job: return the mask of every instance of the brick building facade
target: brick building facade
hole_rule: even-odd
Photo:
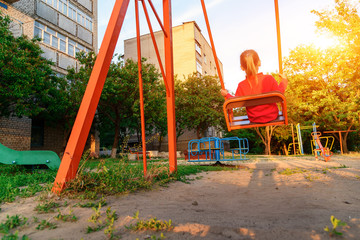
[[[74,67],[79,68],[80,66],[75,57],[77,52],[82,51],[88,52],[91,51],[97,52],[98,48],[97,39],[97,0],[0,0],[0,11],[2,15],[8,15],[12,22],[10,28],[15,37],[25,35],[31,38],[37,37],[41,38],[40,46],[43,51],[43,56],[54,63],[53,69],[58,76],[66,76],[68,67]],[[50,126],[45,122],[36,119],[9,117],[11,118],[0,118],[0,143],[10,148],[17,150],[52,150],[59,154],[63,151],[64,141],[64,131],[63,126]],[[99,147],[99,141],[97,138],[98,143],[95,150],[98,151]]]

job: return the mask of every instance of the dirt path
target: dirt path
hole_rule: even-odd
[[[114,234],[122,239],[160,239],[160,232],[134,232],[124,227],[136,223],[132,217],[138,210],[140,219],[148,219],[155,217],[160,220],[167,221],[171,219],[174,229],[170,231],[161,231],[167,239],[305,239],[330,239],[329,234],[323,230],[325,226],[333,227],[329,217],[333,215],[349,225],[338,230],[344,233],[343,239],[360,239],[360,156],[336,156],[328,163],[313,160],[313,158],[287,158],[283,157],[277,160],[263,157],[253,157],[250,163],[241,163],[244,169],[227,172],[215,172],[203,173],[193,176],[194,181],[187,184],[180,182],[171,183],[168,187],[160,187],[152,191],[136,193],[124,196],[114,197],[107,197],[107,206],[102,208],[101,213],[104,217],[106,208],[110,206],[119,216],[114,225]],[[71,207],[74,213],[78,217],[78,221],[73,223],[63,223],[52,218],[58,213],[38,214],[32,210],[39,202],[34,198],[20,200],[16,202],[1,205],[0,222],[4,221],[7,215],[20,214],[29,218],[30,224],[20,229],[20,236],[26,234],[32,239],[107,239],[103,230],[86,235],[87,226],[96,226],[88,221],[95,210],[72,206],[78,201],[70,200],[68,207],[61,207],[61,212],[68,213]],[[34,223],[32,216],[49,220],[58,224],[58,228],[51,230],[36,231],[37,223]],[[281,170],[297,169],[298,173],[288,175],[280,174]],[[349,168],[336,168],[343,164]],[[65,203],[64,198],[58,202]]]

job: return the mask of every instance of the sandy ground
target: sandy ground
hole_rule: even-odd
[[[108,205],[100,210],[103,219],[106,215],[105,210],[110,206],[111,210],[115,210],[119,217],[114,224],[115,237],[119,239],[160,239],[161,232],[168,239],[314,239],[332,239],[324,229],[325,225],[333,228],[329,217],[333,215],[349,225],[337,229],[344,234],[341,239],[360,239],[360,155],[342,156],[333,156],[331,162],[316,161],[311,157],[300,158],[290,157],[252,157],[252,162],[238,163],[245,168],[240,170],[202,173],[191,178],[195,179],[188,184],[180,182],[171,183],[168,187],[159,187],[151,191],[140,192],[122,196],[112,196],[106,198]],[[1,204],[0,222],[4,221],[7,215],[20,214],[29,218],[28,224],[19,229],[19,236],[26,234],[31,239],[108,239],[103,230],[89,234],[85,233],[88,226],[96,226],[88,221],[95,210],[73,206],[80,200],[54,199],[63,205],[66,200],[70,205],[60,207],[62,213],[69,213],[71,208],[78,219],[77,223],[63,222],[53,219],[58,213],[39,214],[34,211],[34,207],[40,203],[37,197],[25,199],[20,199],[13,203]],[[154,217],[165,222],[171,219],[174,228],[169,231],[139,231],[135,232],[124,227],[137,222],[132,217],[138,210],[140,219],[147,220]],[[38,223],[34,222],[32,216],[36,216],[40,220],[46,219],[57,224],[58,228],[51,230],[35,230]],[[308,170],[297,174],[287,175],[279,174],[280,170],[297,168]],[[335,169],[342,164],[348,167]]]

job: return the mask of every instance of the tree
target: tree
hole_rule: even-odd
[[[138,67],[137,63],[130,59],[124,62],[120,57],[117,61],[113,61],[110,66],[102,92],[97,110],[99,119],[99,124],[102,134],[112,132],[112,151],[111,156],[116,158],[116,153],[120,140],[131,134],[137,134],[140,140],[141,127],[140,114],[139,85],[138,76]],[[147,132],[150,134],[161,129],[164,117],[163,107],[165,100],[164,94],[159,79],[159,74],[154,65],[146,63],[146,59],[142,59],[142,71],[144,99],[145,124]],[[80,53],[77,57],[82,66],[77,72],[75,69],[70,69],[67,78],[70,81],[72,90],[77,90],[78,96],[82,97],[96,59],[93,53],[88,54]],[[72,99],[76,102],[80,103],[81,99]]]
[[[51,116],[53,112],[50,110],[56,110],[51,107],[57,95],[56,89],[61,86],[61,80],[55,76],[51,68],[51,62],[41,56],[42,51],[38,44],[38,39],[29,40],[26,36],[15,38],[9,30],[10,19],[6,16],[4,17],[0,15],[0,80],[0,116],[8,116],[10,115],[34,117],[40,114]]]
[[[136,133],[141,133],[140,108],[139,92],[138,69],[137,63],[129,59],[125,62],[119,60],[117,63],[112,62],[104,88],[100,100],[98,109],[102,116],[106,117],[114,127],[114,139],[112,147],[112,157],[115,157],[121,133],[125,135]],[[161,106],[161,101],[162,95],[159,88],[159,74],[154,65],[145,63],[146,59],[142,59],[142,76],[143,82],[145,123],[148,131],[150,133],[154,126],[159,127],[154,120],[161,115],[158,106]],[[103,123],[105,118],[101,118]]]
[[[198,138],[201,138],[204,132],[210,127],[224,127],[224,118],[222,108],[224,100],[220,93],[220,89],[221,89],[219,80],[215,77],[209,76],[199,76],[194,73],[187,78],[184,82],[178,82],[176,92],[176,116],[178,124],[178,128],[181,129],[195,130]]]
[[[315,23],[320,30],[332,34],[340,40],[341,45],[336,46],[328,49],[322,50],[313,46],[300,46],[290,52],[289,56],[285,61],[285,70],[289,78],[290,82],[288,90],[288,102],[290,118],[296,121],[307,124],[314,121],[321,126],[322,129],[331,130],[348,130],[359,126],[359,118],[360,80],[359,76],[360,58],[359,50],[360,44],[360,20],[355,7],[350,5],[347,1],[341,0],[336,0],[336,5],[334,10],[321,12],[313,11],[320,19]],[[344,135],[344,151],[347,152],[346,139],[348,135]]]

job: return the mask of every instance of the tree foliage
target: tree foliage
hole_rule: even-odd
[[[136,134],[140,137],[141,130],[139,90],[138,67],[137,63],[129,59],[125,62],[119,57],[117,61],[113,61],[110,66],[100,99],[98,107],[98,118],[100,126],[100,132],[105,133],[112,132],[111,136],[113,137],[112,146],[112,155],[114,158],[120,141],[129,135]],[[157,131],[162,131],[164,115],[164,105],[165,99],[164,94],[164,90],[159,80],[159,74],[154,65],[146,63],[146,59],[142,59],[142,72],[144,99],[145,122],[147,133],[152,134]],[[90,77],[96,58],[93,54],[81,53],[77,57],[81,65],[80,70],[70,69],[67,77],[71,84],[71,89],[78,91],[80,97],[82,97],[87,83]],[[72,100],[78,102],[76,98]]]
[[[55,109],[51,106],[56,103],[57,93],[56,89],[61,86],[61,81],[55,76],[51,68],[51,62],[41,56],[42,51],[37,43],[37,39],[30,40],[25,36],[15,38],[9,30],[10,19],[0,15],[0,95],[0,116],[8,116],[12,114],[18,116],[26,116],[33,117],[42,114],[49,116],[53,115],[50,111]]]
[[[176,116],[179,130],[183,129],[196,130],[198,138],[202,137],[203,133],[210,127],[219,127],[224,126],[224,118],[222,108],[224,100],[220,93],[220,89],[221,89],[219,80],[215,77],[209,76],[199,76],[195,73],[189,76],[185,81],[176,83]]]
[[[289,56],[285,61],[285,70],[289,78],[290,82],[287,92],[288,102],[289,116],[293,122],[298,122],[308,124],[315,121],[322,129],[329,130],[347,130],[359,127],[360,71],[359,73],[360,61],[360,19],[355,6],[352,6],[347,0],[335,0],[335,9],[331,10],[317,11],[313,11],[319,18],[315,25],[323,32],[331,34],[339,40],[339,45],[326,49],[322,49],[311,46],[300,46],[291,51]]]

